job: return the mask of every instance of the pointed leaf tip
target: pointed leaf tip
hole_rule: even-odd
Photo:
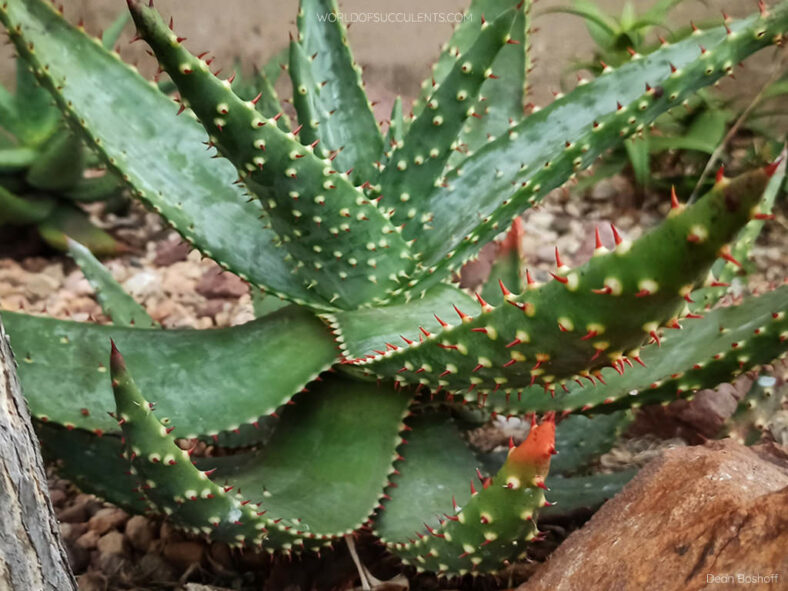
[[[780,164],[782,163],[783,157],[780,157],[773,162],[765,166],[763,170],[764,170],[765,174],[769,177],[773,176]]]
[[[110,365],[113,372],[125,370],[125,362],[123,357],[119,351],[113,339],[110,339],[111,345]]]
[[[532,426],[525,441],[510,452],[507,462],[524,465],[534,466],[539,473],[546,473],[548,469],[552,452],[555,448],[555,412],[549,412],[544,417],[541,423]]]

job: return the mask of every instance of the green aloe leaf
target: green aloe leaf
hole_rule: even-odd
[[[712,265],[734,236],[749,221],[769,179],[768,170],[757,170],[732,179],[721,179],[701,200],[688,207],[675,202],[671,214],[656,228],[632,244],[617,238],[618,247],[609,253],[600,241],[589,263],[572,271],[558,260],[553,280],[541,285],[533,283],[518,295],[502,284],[503,303],[494,306],[480,298],[478,303],[470,308],[450,299],[441,301],[444,310],[457,303],[456,315],[444,316],[435,331],[417,322],[406,328],[412,317],[393,317],[387,308],[365,311],[362,323],[353,311],[334,316],[331,324],[350,363],[378,378],[392,377],[401,383],[420,383],[438,389],[485,394],[502,390],[507,391],[538,383],[550,392],[584,376],[595,375],[606,365],[620,371],[628,358],[637,359],[639,347],[648,340],[658,340],[661,325],[673,326],[689,312],[685,310],[690,292],[704,282]],[[391,347],[392,341],[383,339],[398,333],[407,339],[407,346]],[[413,307],[413,311],[424,310],[432,298]],[[432,314],[424,314],[421,323],[431,322]],[[377,336],[377,346],[368,344]]]
[[[112,276],[110,272],[93,254],[87,247],[69,238],[67,241],[69,253],[80,268],[93,288],[104,312],[112,319],[114,324],[118,326],[136,326],[142,328],[148,328],[159,327],[157,323],[149,316],[144,307],[135,301]]]
[[[117,425],[106,413],[113,405],[107,366],[107,346],[111,338],[124,349],[129,367],[137,376],[140,385],[164,416],[178,417],[175,437],[213,436],[223,431],[231,431],[272,413],[331,365],[336,355],[334,344],[323,324],[306,310],[289,307],[256,321],[237,327],[202,331],[188,330],[161,330],[93,325],[10,313],[2,314],[19,364],[20,380],[33,414],[40,419],[89,430],[117,432]]]
[[[97,256],[106,256],[119,254],[127,250],[126,246],[118,241],[106,232],[92,224],[86,213],[77,207],[66,203],[56,205],[50,214],[42,221],[38,223],[38,231],[42,239],[51,247],[63,251],[68,251],[68,238],[70,237],[85,245],[92,252]]]
[[[111,371],[118,418],[126,444],[126,453],[142,490],[154,509],[166,513],[171,521],[192,531],[209,533],[213,539],[236,545],[261,545],[273,550],[316,549],[332,539],[360,528],[379,502],[399,442],[403,416],[407,411],[409,397],[379,388],[374,385],[331,380],[314,392],[299,396],[283,416],[273,437],[261,451],[219,458],[206,458],[199,464],[217,469],[212,473],[193,465],[188,454],[176,445],[169,422],[159,420],[151,405],[141,394],[113,344]]]
[[[23,225],[42,222],[52,213],[55,207],[55,200],[47,197],[22,197],[17,195],[1,186],[0,187],[0,224]]]
[[[622,375],[608,368],[591,379],[568,385],[567,392],[557,392],[555,398],[546,395],[542,388],[527,388],[501,396],[491,396],[487,401],[487,406],[500,413],[518,413],[534,411],[565,410],[576,412],[613,412],[620,409],[667,403],[679,397],[691,397],[696,391],[730,381],[748,370],[771,362],[785,353],[788,324],[788,285],[759,296],[749,298],[736,306],[717,309],[705,313],[704,317],[688,320],[681,329],[665,330],[660,338],[660,345],[649,345],[642,350],[641,359],[645,366],[625,366]]]
[[[352,169],[351,177],[357,185],[377,178],[375,161],[381,159],[383,152],[383,140],[370,104],[363,87],[360,68],[355,62],[347,42],[347,32],[335,0],[301,0],[298,13],[299,43],[304,53],[311,61],[311,77],[320,87],[316,97],[318,109],[315,115],[318,124],[317,134],[325,151],[337,153],[334,164],[338,170],[344,171]],[[310,121],[299,121],[306,127]],[[300,90],[295,86],[294,95]]]

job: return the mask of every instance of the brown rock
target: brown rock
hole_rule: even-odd
[[[125,537],[119,531],[111,531],[101,536],[97,543],[97,549],[103,554],[126,555]]]
[[[75,544],[70,544],[66,543],[66,551],[72,571],[77,574],[83,572],[88,566],[90,562],[90,551]]]
[[[100,537],[98,533],[94,531],[88,530],[82,535],[77,538],[75,542],[76,545],[88,550],[96,548]]]
[[[67,494],[64,490],[57,488],[51,488],[50,491],[50,498],[52,503],[54,507],[61,507],[65,502],[67,498]]]
[[[63,509],[56,514],[60,522],[75,523],[86,522],[89,518],[87,505],[80,503]]]
[[[199,294],[207,298],[237,298],[244,294],[248,293],[248,285],[235,275],[224,271],[218,267],[213,267],[206,271],[198,283],[195,289]]]
[[[118,529],[122,527],[129,518],[129,515],[121,509],[113,507],[107,507],[99,510],[91,517],[88,523],[88,528],[102,535],[112,529]]]
[[[746,448],[728,439],[702,446],[671,449],[645,467],[621,493],[603,506],[585,527],[573,533],[519,591],[597,589],[672,591],[689,591],[723,583],[736,583],[736,576],[761,576],[761,586],[751,585],[753,589],[777,589],[783,581],[769,578],[775,574],[788,572],[788,511],[788,453],[773,444]]]
[[[78,576],[77,579],[78,587],[80,591],[106,591],[107,587],[107,581],[103,575],[95,571],[91,571]]]
[[[156,254],[153,260],[154,264],[158,266],[168,266],[173,264],[173,263],[186,260],[188,254],[192,248],[187,242],[180,240],[168,240],[158,244],[156,250]]]
[[[139,515],[130,518],[126,524],[125,529],[125,534],[127,539],[133,548],[143,553],[148,551],[154,536],[153,529],[148,519]]]
[[[199,564],[202,559],[205,547],[202,543],[191,541],[185,541],[166,544],[163,551],[164,558],[179,568],[184,570],[194,564]]]
[[[218,542],[213,542],[210,547],[209,554],[211,561],[228,570],[233,568],[233,563],[231,550],[226,543]]]
[[[147,580],[153,582],[172,581],[178,577],[172,566],[163,559],[159,554],[151,553],[147,553],[138,560],[136,565],[139,575],[143,580]]]
[[[62,538],[63,537],[65,541],[73,542],[87,531],[87,524],[83,522],[84,523],[60,523],[59,526]]]

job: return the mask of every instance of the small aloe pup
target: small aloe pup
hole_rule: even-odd
[[[767,9],[609,68],[539,111],[524,116],[531,4],[512,0],[475,0],[445,47],[409,116],[398,100],[385,131],[376,123],[340,18],[332,0],[302,0],[288,57],[297,121],[288,122],[269,83],[243,99],[233,89],[234,76],[220,77],[208,53],[191,54],[184,39],[148,2],[127,1],[138,32],[178,90],[176,103],[41,0],[0,0],[0,18],[16,48],[73,126],[136,197],[162,215],[193,246],[264,292],[257,320],[241,326],[206,331],[160,330],[86,252],[71,246],[115,324],[104,326],[4,313],[43,445],[77,484],[133,511],[161,513],[184,529],[235,545],[286,553],[316,551],[363,528],[373,531],[405,565],[446,576],[492,573],[528,553],[528,542],[539,539],[538,512],[550,504],[548,472],[556,427],[564,447],[555,486],[573,487],[563,497],[584,504],[572,477],[583,465],[582,437],[565,432],[596,420],[576,415],[616,412],[615,420],[595,424],[605,442],[617,434],[631,407],[662,403],[720,384],[786,353],[788,285],[726,307],[720,303],[725,287],[766,219],[786,166],[774,164],[728,179],[721,172],[707,194],[689,206],[673,195],[668,219],[634,243],[618,233],[607,249],[598,236],[592,260],[571,270],[558,255],[552,276],[522,274],[518,217],[599,157],[702,88],[719,80],[750,54],[781,41],[788,21],[788,3]],[[479,459],[463,437],[468,406],[507,415],[540,415],[523,444],[512,446],[505,458]],[[452,284],[453,273],[511,227],[488,283],[474,296]],[[198,438],[235,452],[201,459],[190,453]]]
[[[66,236],[70,235],[84,243],[97,255],[106,255],[122,253],[126,248],[107,233],[91,224],[86,214],[77,205],[81,203],[103,202],[116,207],[125,203],[123,186],[116,176],[102,169],[94,153],[86,149],[78,133],[63,123],[60,111],[53,105],[51,95],[40,86],[26,63],[20,59],[17,63],[16,94],[12,94],[0,85],[0,231],[7,231],[10,226],[35,226],[42,239],[53,248],[66,250]],[[128,15],[123,13],[102,36],[102,44],[109,49],[115,44],[128,20]]]

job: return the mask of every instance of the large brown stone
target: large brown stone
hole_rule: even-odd
[[[519,591],[619,590],[682,591],[707,588],[734,588],[745,583],[748,589],[785,589],[788,576],[788,452],[772,444],[746,448],[729,439],[701,446],[671,449],[645,467],[620,494],[606,503],[583,528],[573,533]],[[762,579],[738,579],[758,576]]]

